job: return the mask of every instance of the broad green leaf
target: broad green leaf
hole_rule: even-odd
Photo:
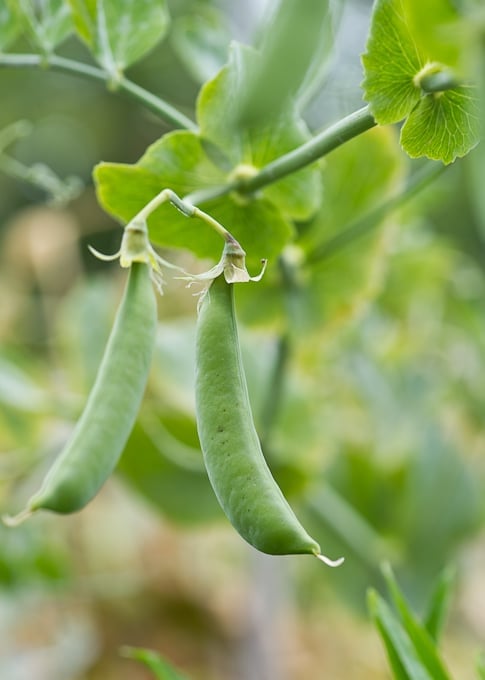
[[[478,142],[478,118],[476,98],[472,87],[459,87],[430,95],[421,90],[420,79],[426,69],[432,63],[438,72],[454,65],[437,63],[443,53],[433,53],[433,42],[421,50],[412,31],[413,23],[409,16],[409,7],[413,6],[414,0],[376,0],[366,52],[363,57],[365,76],[363,83],[365,97],[377,122],[381,124],[387,124],[406,119],[401,136],[401,143],[405,151],[412,157],[425,156],[448,163],[465,154]],[[434,0],[435,4],[446,4],[448,0]],[[413,16],[415,20],[421,14],[417,11]]]
[[[431,638],[436,642],[439,640],[448,611],[451,592],[455,581],[456,573],[455,569],[447,568],[441,574],[437,582],[433,593],[428,604],[423,623]]]
[[[386,582],[390,595],[402,622],[404,629],[412,642],[415,651],[424,667],[428,670],[433,680],[450,680],[450,677],[441,660],[434,642],[425,627],[419,623],[414,614],[409,607],[400,591],[390,567],[386,565],[383,571]]]
[[[190,14],[176,18],[173,22],[170,38],[178,57],[195,80],[201,84],[213,77],[222,68],[226,61],[230,40],[230,34],[222,12],[214,7],[201,3]]]
[[[407,116],[419,101],[421,96],[420,90],[412,80],[424,65],[422,57],[418,51],[405,19],[403,0],[377,0],[374,6],[371,26],[365,53],[362,58],[365,74],[363,83],[364,97],[369,103],[371,111],[378,123],[384,125],[400,121]]]
[[[233,43],[228,64],[217,75],[214,79],[205,84],[200,93],[197,105],[197,117],[202,137],[209,140],[225,152],[237,178],[238,172],[254,172],[275,159],[299,146],[309,139],[309,132],[293,106],[285,106],[267,125],[245,126],[238,122],[239,111],[249,70],[257,70],[261,57],[257,52],[241,45]],[[320,204],[321,196],[318,178],[318,167],[305,168],[263,189],[262,194],[276,203],[281,211],[293,219],[304,220],[314,214]]]
[[[32,0],[16,0],[16,8],[20,19],[24,25],[30,38],[37,44],[44,53],[49,54],[53,52],[56,47],[66,39],[73,29],[71,12],[68,4],[63,0],[46,0],[38,4]]]
[[[142,648],[128,647],[123,647],[121,651],[122,655],[126,657],[143,663],[153,674],[155,680],[188,680],[187,676],[182,674],[178,671],[167,661],[156,652]]]
[[[97,166],[94,174],[100,203],[107,211],[126,222],[133,218],[142,207],[163,189],[169,187],[182,197],[195,190],[224,184],[226,175],[207,156],[200,139],[194,132],[176,131],[167,135],[150,147],[136,166],[104,163]],[[223,224],[240,242],[247,252],[249,265],[258,267],[261,258],[275,258],[292,235],[292,226],[281,214],[276,206],[263,198],[243,202],[236,197],[226,196],[203,204],[202,208]],[[156,210],[149,220],[150,237],[158,245],[189,249],[198,256],[219,259],[222,246],[221,238],[199,219],[188,219],[167,203]]]
[[[4,3],[0,5],[0,52],[6,49],[15,39],[20,32],[21,24],[17,13],[13,11],[10,5]]]
[[[434,680],[422,664],[418,657],[411,641],[387,604],[375,590],[369,590],[367,600],[368,608],[372,618],[384,643],[390,664],[395,676],[396,680]]]
[[[99,0],[69,0],[71,7],[77,32],[87,44],[102,67],[111,75],[115,82],[124,69],[137,61],[148,53],[166,34],[169,22],[169,16],[165,0]]]
[[[241,93],[241,103],[238,114],[238,121],[249,126],[270,124],[297,94],[319,47],[323,39],[328,38],[327,28],[330,17],[328,2],[324,0],[309,0],[303,5],[297,0],[278,0],[272,7],[260,30],[263,37],[261,48],[261,58],[250,64],[247,80]]]
[[[447,164],[453,162],[456,158],[466,155],[478,140],[479,121],[478,104],[474,89],[470,87],[462,87],[436,94],[430,94],[422,98],[417,106],[409,115],[402,128],[401,135],[401,142],[404,150],[412,157],[419,157],[424,155],[435,160],[440,160]]]
[[[478,674],[479,680],[485,680],[485,653],[481,652],[477,660],[476,667],[477,672]]]

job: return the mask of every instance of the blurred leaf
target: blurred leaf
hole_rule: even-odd
[[[241,103],[238,115],[239,122],[244,126],[259,126],[268,124],[280,115],[280,111],[288,106],[291,99],[295,98],[323,40],[329,40],[331,34],[327,27],[330,23],[330,14],[327,0],[309,0],[303,5],[297,0],[277,0],[263,27],[264,38],[261,47],[261,58],[256,62],[250,62],[245,82],[242,83]]]
[[[409,638],[387,604],[377,592],[371,589],[368,593],[367,603],[370,614],[379,633],[384,643],[390,664],[396,680],[434,680],[421,663]]]
[[[156,426],[156,422],[152,418],[147,428],[143,420],[136,424],[127,444],[116,471],[121,474],[127,484],[132,487],[146,500],[165,517],[177,524],[191,526],[221,519],[223,516],[204,469],[201,464],[199,469],[187,466],[187,449],[172,436],[167,436],[167,430]],[[181,447],[184,452],[181,458],[179,454]],[[202,455],[199,451],[200,463],[202,463]],[[193,426],[195,430],[195,420]]]
[[[437,643],[439,640],[449,608],[449,603],[456,577],[456,573],[455,569],[447,568],[441,574],[436,583],[434,591],[428,603],[427,610],[424,616],[423,622],[426,629],[433,640]]]
[[[249,175],[280,156],[296,148],[308,140],[310,136],[303,121],[291,105],[277,110],[277,114],[267,125],[245,126],[237,122],[248,71],[259,68],[261,57],[257,52],[239,44],[232,44],[228,63],[215,78],[204,85],[198,98],[197,113],[201,136],[209,140],[225,152],[233,165],[233,177]],[[313,166],[303,169],[264,188],[261,193],[275,203],[283,213],[294,219],[301,220],[308,219],[318,208],[321,198],[318,169]]]
[[[425,156],[448,163],[465,154],[477,143],[478,129],[477,103],[470,87],[462,87],[432,94],[423,94],[419,82],[420,72],[430,61],[435,62],[438,57],[430,53],[423,54],[418,47],[408,21],[405,3],[410,0],[378,0],[375,4],[366,52],[363,57],[365,76],[363,84],[366,99],[377,122],[381,124],[387,124],[397,122],[407,117],[401,133],[401,143],[405,151],[412,157]],[[437,64],[437,72],[450,64]],[[446,0],[435,1],[442,5]]]
[[[42,412],[48,407],[48,402],[45,391],[33,383],[26,373],[17,365],[12,364],[7,358],[0,356],[0,402],[5,406],[9,406],[22,411],[35,413]]]
[[[389,196],[395,195],[402,183],[404,174],[403,157],[398,147],[393,130],[389,128],[379,128],[368,132],[336,150],[329,158],[322,172],[322,187],[325,195],[322,207],[316,217],[302,229],[299,245],[308,253],[309,264],[304,267],[304,274],[301,278],[299,311],[301,324],[305,313],[307,326],[315,327],[323,321],[329,336],[344,323],[357,315],[379,291],[384,279],[386,264],[392,242],[392,223],[388,229],[384,226],[356,241],[329,261],[325,259],[312,261],[312,255],[319,252],[326,242],[342,231],[359,216],[366,213]],[[370,156],[375,160],[372,164],[367,163]]]
[[[153,651],[141,648],[129,647],[123,647],[121,650],[122,655],[133,660],[139,661],[152,671],[156,680],[188,680],[187,676],[181,674],[170,664],[157,653]]]
[[[174,48],[179,58],[196,81],[202,84],[214,76],[227,60],[228,47],[230,42],[230,34],[225,22],[223,13],[215,7],[200,3],[190,14],[178,17],[174,20],[170,36]]]
[[[99,63],[112,76],[114,84],[124,69],[145,56],[166,34],[169,23],[169,16],[165,0],[98,0],[69,0],[77,32],[86,43]]]
[[[386,565],[383,570],[384,575],[389,592],[392,600],[401,620],[402,624],[414,647],[414,649],[424,667],[429,671],[430,677],[434,680],[450,680],[450,677],[441,660],[436,649],[434,641],[425,628],[418,621],[406,602],[398,587],[390,566]]]
[[[485,653],[481,652],[479,656],[477,661],[476,668],[478,674],[479,680],[485,680]]]
[[[51,54],[57,46],[63,42],[73,30],[72,16],[68,3],[63,0],[48,0],[38,3],[33,0],[13,0],[19,17],[26,29],[29,36],[40,48],[45,54]]]
[[[15,39],[19,33],[21,28],[21,23],[17,13],[11,8],[10,4],[3,3],[0,7],[0,52],[6,49]]]

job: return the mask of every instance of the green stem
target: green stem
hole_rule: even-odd
[[[351,223],[346,229],[314,249],[307,257],[307,263],[312,265],[328,259],[352,243],[357,239],[362,237],[380,224],[382,220],[394,210],[400,207],[417,194],[444,172],[447,166],[433,162],[429,162],[413,175],[402,192],[390,198],[360,218]]]
[[[270,450],[271,434],[272,433],[280,412],[284,391],[285,378],[288,367],[290,356],[290,339],[288,334],[282,334],[277,340],[276,354],[269,382],[267,394],[262,406],[260,418],[260,436],[263,449]]]
[[[112,84],[110,75],[106,71],[94,66],[55,55],[19,54],[2,54],[0,58],[0,67],[27,68],[49,68],[55,71],[73,74],[108,85]],[[143,105],[165,121],[179,128],[193,130],[197,129],[196,124],[190,119],[162,99],[122,76],[116,83],[117,90],[123,92]]]
[[[307,142],[290,152],[276,159],[264,167],[255,175],[247,179],[242,179],[235,183],[234,188],[243,193],[250,193],[276,181],[287,175],[295,172],[319,159],[351,139],[375,126],[376,122],[367,106],[347,116],[315,136]]]

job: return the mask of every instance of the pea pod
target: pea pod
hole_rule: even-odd
[[[274,479],[264,458],[253,420],[240,350],[234,307],[233,284],[227,284],[222,274],[214,280],[202,301],[198,317],[196,343],[196,408],[198,432],[209,478],[219,502],[230,521],[244,539],[260,551],[271,554],[313,554],[332,566],[337,566],[342,560],[333,562],[320,554],[320,546],[308,534],[299,522]]]
[[[98,492],[113,470],[121,454],[135,422],[146,385],[155,338],[157,315],[156,299],[150,278],[149,264],[134,262],[130,268],[127,286],[116,317],[97,376],[82,414],[69,441],[50,469],[40,489],[29,501],[26,510],[16,518],[11,518],[10,523],[18,522],[38,509],[46,509],[60,513],[72,513],[84,507]]]

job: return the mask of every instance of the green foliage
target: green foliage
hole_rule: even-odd
[[[401,142],[404,150],[412,157],[425,156],[448,163],[466,154],[478,142],[478,115],[476,95],[473,89],[455,86],[448,91],[427,93],[422,89],[424,75],[443,72],[455,63],[439,63],[440,58],[450,56],[441,51],[433,52],[434,41],[429,41],[425,47],[417,43],[413,29],[413,21],[409,20],[409,9],[418,4],[407,0],[378,0],[375,5],[366,53],[363,57],[365,76],[363,84],[366,99],[378,123],[387,124],[406,119],[402,129]],[[442,6],[448,20],[452,11],[447,0],[436,0],[434,11],[428,14],[427,32],[433,28]],[[419,25],[420,11],[416,10],[410,13],[415,24]]]
[[[21,29],[21,26],[18,14],[14,12],[10,5],[5,3],[0,6],[0,53],[7,48],[15,39]]]
[[[401,592],[389,566],[385,566],[383,570],[386,583],[395,611],[394,613],[379,594],[374,590],[370,590],[368,594],[368,604],[369,610],[378,631],[385,645],[389,660],[394,676],[398,680],[450,680],[450,677],[442,661],[434,640],[430,635],[426,628],[417,618],[407,603]],[[440,611],[447,598],[440,589],[438,594],[430,604],[430,609]],[[443,618],[441,610],[437,618]]]
[[[178,671],[167,661],[159,654],[151,650],[141,648],[125,647],[121,651],[123,656],[142,663],[153,673],[153,677],[157,680],[188,680],[187,676],[182,674]]]
[[[115,83],[125,69],[146,55],[164,36],[168,28],[169,18],[165,0],[138,0],[135,4],[129,0],[69,0],[77,33],[86,43],[99,63],[110,75]]]
[[[31,40],[44,54],[48,55],[72,33],[73,27],[70,9],[67,3],[62,0],[50,0],[40,3],[36,3],[32,0],[7,0],[13,8]]]

